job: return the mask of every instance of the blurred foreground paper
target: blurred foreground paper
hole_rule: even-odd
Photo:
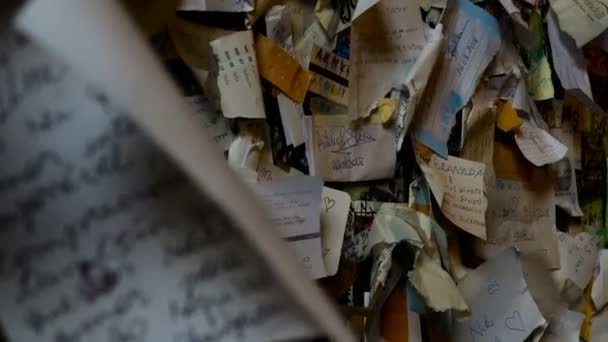
[[[574,38],[577,46],[581,47],[603,32],[608,26],[608,3],[604,0],[579,1],[573,0],[551,0],[550,3],[558,18],[560,28]]]
[[[445,159],[448,153],[446,144],[453,125],[456,113],[468,102],[474,91],[479,78],[500,47],[500,34],[497,20],[485,11],[468,0],[456,0],[452,7],[448,7],[445,20],[445,34],[447,42],[443,44],[437,67],[428,86],[432,92],[426,96],[414,134],[416,140],[430,148]]]
[[[468,320],[456,321],[453,342],[494,342],[498,341],[523,342],[533,330],[546,322],[532,298],[525,282],[519,258],[515,250],[510,248],[491,259],[468,274],[458,287],[462,292],[471,310],[471,316]]]
[[[255,7],[255,0],[182,0],[181,4],[178,8],[179,10],[194,11],[206,11],[229,12],[246,12],[253,11]]]
[[[245,242],[228,216],[212,200],[196,193],[186,178],[130,120],[126,112],[112,102],[105,93],[82,80],[35,45],[16,43],[16,36],[4,33],[0,42],[3,52],[10,51],[8,64],[0,70],[2,74],[15,76],[18,83],[3,91],[3,95],[16,94],[18,100],[7,118],[0,123],[0,131],[7,149],[0,154],[2,182],[12,179],[11,185],[0,190],[1,216],[9,221],[2,228],[0,249],[5,257],[0,267],[0,316],[13,341],[101,341],[127,335],[145,342],[192,338],[232,341],[244,337],[250,339],[283,338],[315,334],[315,330],[293,307],[283,304],[286,295],[266,274],[266,269]],[[42,73],[49,77],[28,82],[21,75]],[[236,325],[238,321],[246,322],[241,329]],[[295,331],[281,329],[285,324]],[[30,207],[26,214],[21,208]]]
[[[130,218],[125,211],[138,209],[129,198],[162,197],[160,189],[127,191],[129,186],[145,180],[141,174],[134,175],[135,181],[120,179],[117,185],[110,187],[99,184],[100,189],[111,192],[113,201],[94,210],[88,210],[89,201],[105,200],[98,191],[91,197],[70,184],[52,188],[53,199],[67,192],[82,210],[80,214],[73,207],[64,215],[57,215],[62,202],[56,199],[45,208],[51,212],[36,218],[45,222],[44,234],[55,234],[54,248],[64,247],[63,253],[87,253],[77,258],[51,253],[47,259],[86,262],[70,275],[70,267],[62,267],[61,273],[74,277],[81,274],[93,281],[93,289],[126,288],[127,300],[115,305],[118,294],[110,294],[111,298],[83,306],[78,314],[44,322],[54,324],[53,335],[65,332],[77,334],[77,322],[85,324],[87,334],[121,333],[120,325],[130,323],[126,318],[147,320],[147,324],[128,326],[128,333],[150,329],[148,341],[218,339],[214,336],[198,338],[198,334],[234,334],[226,340],[251,340],[277,332],[307,336],[318,331],[340,341],[353,340],[337,314],[319,290],[298,269],[297,262],[284,242],[277,238],[267,218],[250,193],[228,168],[218,148],[210,143],[201,126],[192,124],[191,112],[141,36],[117,3],[113,1],[40,0],[30,2],[17,19],[19,27],[58,55],[85,78],[102,88],[126,110],[153,140],[190,178],[193,185],[185,188],[200,190],[199,200],[173,198],[158,209],[145,207]],[[218,298],[210,298],[199,290],[178,292],[160,285],[166,283],[174,288],[202,280],[199,284],[215,295],[235,287],[240,291],[255,291],[255,298],[266,286],[253,279],[215,284],[208,282],[224,270],[238,267],[241,253],[246,256],[247,251],[255,252],[265,266],[266,276],[285,290],[292,301],[282,296],[279,305],[248,306],[254,313],[243,313],[243,296],[227,294]],[[194,238],[184,236],[186,246],[179,246],[178,227],[188,228],[187,215],[180,214],[179,210],[187,210],[191,203],[216,203],[216,214],[224,211],[228,224],[222,224],[221,232],[226,233],[226,227],[234,226],[247,243],[229,249],[231,253],[224,260],[221,245],[201,247]],[[55,140],[64,142],[66,160],[57,169],[44,167],[38,172],[47,174],[56,182],[68,177],[95,182],[95,172],[108,173],[113,162],[123,167],[136,167],[124,159],[106,159],[92,172],[85,170],[87,153],[97,152],[105,143],[122,136],[102,131],[78,144],[63,133]],[[132,251],[132,263],[126,263],[124,275],[114,278],[107,272],[114,262],[91,262],[91,255],[106,255],[86,244],[101,241],[95,234],[108,233],[108,241],[139,242]],[[195,324],[171,320],[171,314],[201,312],[181,305],[197,303],[187,296],[200,296],[205,308],[212,304],[236,301],[234,307],[224,306],[209,328],[202,327],[200,318]],[[14,310],[29,310],[28,306],[20,305],[10,311],[11,334],[35,332]],[[35,139],[12,131],[20,149],[47,145],[43,135]],[[132,232],[139,222],[147,222],[151,215],[168,216],[168,221],[158,219],[159,227],[146,225],[143,232]],[[99,326],[91,325],[90,318],[124,315],[140,307],[129,316]],[[66,284],[46,283],[71,296],[76,295],[77,281]],[[283,314],[267,315],[278,310],[288,310],[285,304],[304,314],[303,319]],[[155,158],[145,158],[143,149],[135,148],[137,157],[144,158],[140,167],[159,165]],[[61,301],[60,292],[37,295],[36,301]],[[268,329],[245,331],[245,327],[261,327],[271,316],[280,320]],[[201,234],[204,243],[210,236],[202,223],[197,224],[193,234]],[[25,63],[36,57],[47,59],[38,51],[28,56],[17,56],[19,62]],[[30,241],[15,236],[1,241],[10,241],[13,248]],[[40,185],[27,183],[37,179],[27,178],[17,186],[33,187],[38,197]],[[46,105],[57,104],[57,91],[52,88]],[[199,260],[220,260],[216,266],[207,268]],[[187,257],[189,253],[196,253],[182,261],[163,257],[167,254]],[[17,160],[10,165],[22,170],[27,162]],[[126,231],[121,238],[111,235],[112,229]],[[30,113],[27,107],[39,102],[24,101],[23,110]],[[82,341],[104,340],[88,334]],[[173,264],[176,274],[161,273]],[[215,209],[202,211],[186,211],[196,216]],[[79,127],[70,134],[85,134],[83,128]],[[107,230],[94,228],[103,223],[112,228]],[[38,82],[48,84],[47,78],[33,78]],[[95,96],[97,102],[107,102],[103,96]],[[242,277],[240,272],[231,272],[231,276]],[[79,119],[85,118],[81,110],[77,110]],[[33,113],[55,112],[34,109]],[[161,262],[161,269],[156,268],[154,260]],[[120,221],[110,223],[104,219],[112,218]],[[233,324],[239,324],[237,330],[229,330]],[[25,153],[18,153],[16,158],[25,158]],[[95,123],[92,127],[99,129],[105,127]],[[80,248],[78,236],[85,240]],[[30,72],[38,73],[40,69],[33,67]],[[112,322],[119,325],[116,329],[111,329]],[[63,98],[72,99],[71,91]],[[207,252],[218,259],[202,255]],[[317,323],[315,329],[307,320]],[[60,302],[62,309],[71,308]],[[32,93],[37,87],[25,89]],[[98,51],[112,51],[102,55]],[[105,286],[98,286],[101,278]]]

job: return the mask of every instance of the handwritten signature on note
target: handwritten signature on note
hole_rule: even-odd
[[[334,148],[330,152],[338,154],[345,154],[357,146],[370,143],[377,140],[363,128],[360,129],[347,127],[340,127],[336,129],[320,129],[316,131],[318,144],[319,148],[324,149]]]

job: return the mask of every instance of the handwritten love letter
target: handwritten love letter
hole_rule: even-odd
[[[468,274],[464,280],[458,286],[471,310],[471,317],[464,321],[456,321],[453,338],[457,342],[473,342],[524,341],[534,329],[546,322],[531,296],[524,279],[519,258],[515,250],[511,248],[506,250]]]
[[[13,80],[0,89],[2,112],[0,116],[0,211],[0,318],[10,339],[14,341],[115,341],[182,342],[208,340],[219,341],[284,339],[314,335],[314,328],[287,304],[281,290],[239,235],[237,229],[216,205],[196,192],[186,179],[129,120],[126,113],[97,88],[81,81],[68,69],[22,37],[5,32],[0,35],[1,54],[0,75]]]

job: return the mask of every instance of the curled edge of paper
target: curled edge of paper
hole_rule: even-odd
[[[442,312],[452,309],[456,311],[458,317],[464,317],[470,315],[470,309],[462,294],[456,285],[452,277],[428,256],[423,252],[419,252],[416,258],[414,269],[413,271],[408,272],[408,277],[411,283],[421,295],[428,306],[435,311]]]

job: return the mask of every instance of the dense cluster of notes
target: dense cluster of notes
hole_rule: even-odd
[[[29,0],[20,5],[0,5],[0,17],[12,18],[0,31],[0,342],[125,342],[278,341],[303,340],[415,342],[608,342],[608,96],[608,3],[604,0],[195,0],[114,1]]]

